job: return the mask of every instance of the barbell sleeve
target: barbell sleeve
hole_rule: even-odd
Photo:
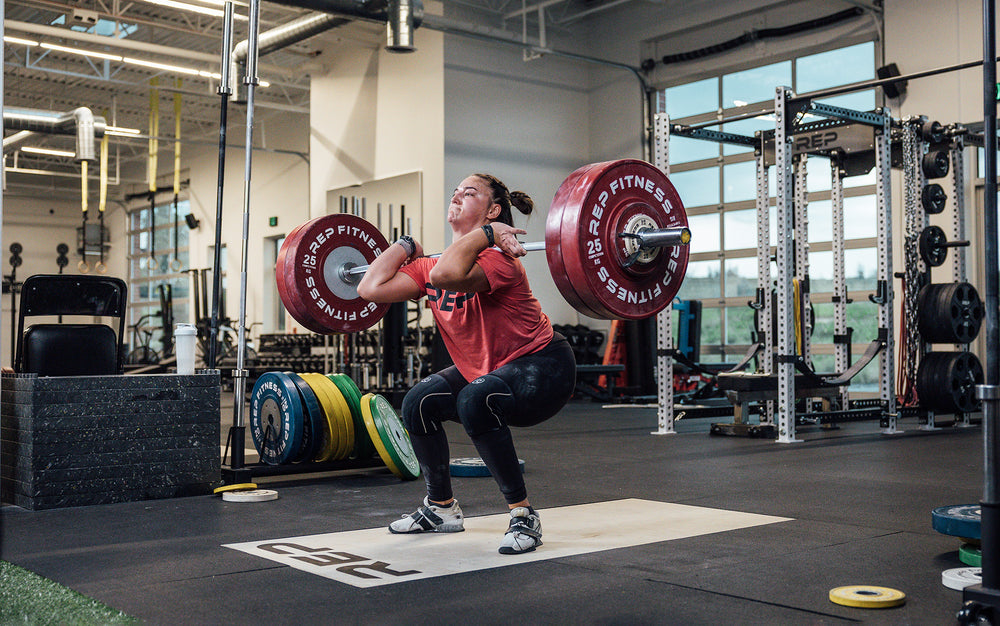
[[[627,236],[637,240],[641,249],[668,247],[689,244],[691,237],[691,233],[688,227],[673,227],[675,228],[651,229],[646,229]],[[347,262],[339,270],[339,276],[344,283],[354,283],[360,280],[358,277],[365,273],[371,265],[353,265]],[[545,250],[545,242],[541,241],[522,243],[526,251],[540,251]],[[441,256],[441,253],[428,255],[428,258],[436,258]]]

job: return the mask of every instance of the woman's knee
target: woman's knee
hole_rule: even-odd
[[[487,374],[473,381],[462,390],[457,399],[458,416],[468,435],[474,435],[499,429],[507,425],[507,417],[514,408],[516,404],[513,392],[504,380],[492,374]]]
[[[432,433],[440,429],[441,422],[456,419],[455,399],[450,387],[445,379],[439,375],[433,374],[418,382],[404,397],[401,409],[401,418],[409,433],[418,435]]]

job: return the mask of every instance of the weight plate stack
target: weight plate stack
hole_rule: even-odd
[[[938,214],[942,213],[946,205],[947,195],[942,186],[936,183],[932,183],[923,188],[921,194],[921,201],[924,211],[928,214]]]
[[[972,342],[978,334],[986,310],[976,290],[971,284],[964,282],[957,283],[933,284],[922,287],[917,296],[917,323],[921,338],[928,343],[945,343],[966,344]]]
[[[924,407],[950,413],[969,413],[979,410],[980,403],[975,394],[976,386],[983,383],[984,377],[982,367],[977,357],[972,352],[928,352],[923,355],[917,372],[916,386],[920,404]]]

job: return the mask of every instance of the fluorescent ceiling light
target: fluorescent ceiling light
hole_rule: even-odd
[[[189,11],[205,15],[222,18],[225,15],[223,10],[206,7],[173,0],[144,0],[147,2],[158,5],[176,9]],[[248,20],[248,17],[234,13],[234,20]]]
[[[83,50],[44,42],[38,44],[43,48],[66,53],[80,55],[94,58],[98,58],[119,61],[123,60],[123,56],[96,51]]]
[[[40,44],[38,42],[26,39],[4,35],[3,40],[8,43],[15,44],[25,45],[31,47],[37,46]]]
[[[123,127],[110,126],[106,126],[105,130],[105,134],[115,136],[136,136],[141,133],[140,129],[136,129]]]
[[[75,157],[75,152],[71,151],[59,150],[37,147],[23,146],[19,148],[21,152],[54,156],[71,157]]]

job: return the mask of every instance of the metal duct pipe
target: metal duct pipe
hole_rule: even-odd
[[[305,16],[261,34],[259,38],[259,54],[263,55],[299,42],[348,22],[349,19],[325,13],[316,13]],[[233,100],[241,103],[246,101],[246,88],[241,79],[246,73],[246,63],[249,49],[248,40],[243,40],[236,45],[231,54],[229,83]]]
[[[393,52],[412,52],[416,49],[413,44],[413,34],[415,17],[413,11],[412,0],[388,0],[389,10],[386,33],[387,37],[386,50]]]
[[[395,41],[399,42],[399,46],[395,48],[391,42],[386,49],[400,52],[413,50],[412,31],[421,24],[423,17],[423,0],[276,0],[277,4],[314,10],[319,13],[305,16],[259,35],[259,54],[263,55],[288,46],[356,19],[388,23],[390,30],[394,29],[399,33]],[[246,102],[246,87],[242,84],[248,53],[248,40],[238,42],[232,53],[230,76],[230,85],[233,101],[240,103]],[[391,8],[389,3],[396,3],[397,7]]]
[[[37,134],[32,131],[22,130],[3,139],[3,154],[7,154],[14,151]]]
[[[30,109],[11,109],[2,111],[4,128],[13,130],[52,134],[77,135],[75,161],[96,161],[95,137],[104,137],[106,122],[103,117],[95,116],[87,107],[80,107],[69,112],[61,113]],[[5,151],[7,146],[5,141]]]

